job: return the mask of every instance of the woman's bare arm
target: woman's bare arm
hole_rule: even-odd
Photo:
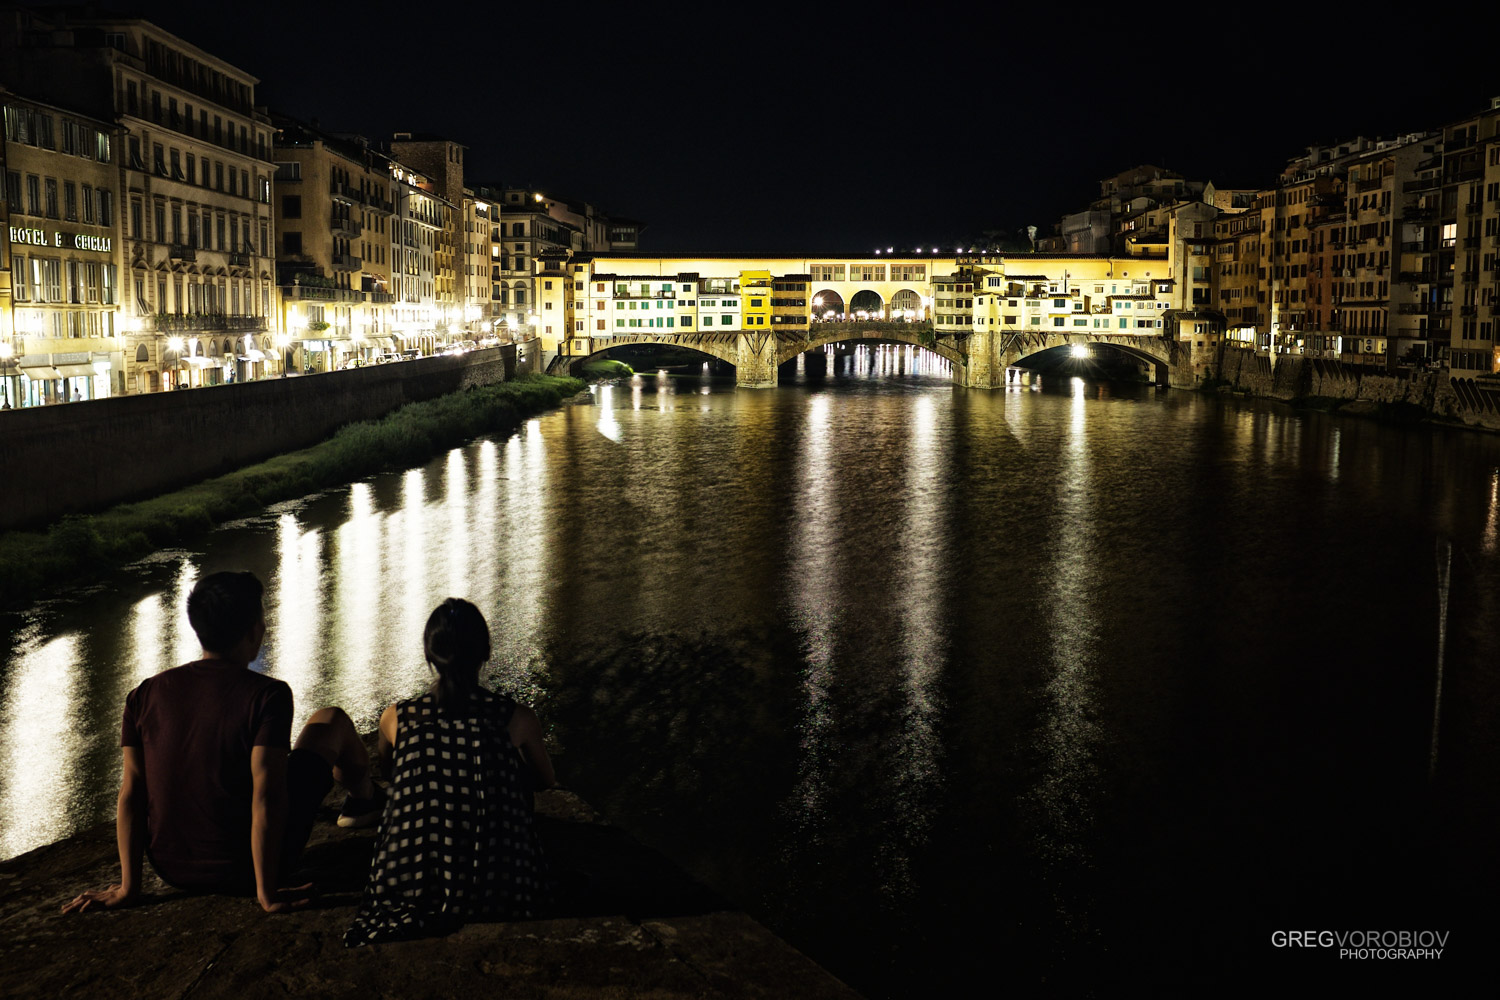
[[[393,752],[397,734],[398,708],[396,704],[391,704],[383,712],[379,720],[377,744],[377,755],[379,760],[381,773],[387,781],[393,780]]]
[[[508,727],[512,742],[520,750],[535,774],[540,788],[552,788],[557,784],[554,770],[545,746],[542,728],[538,718],[530,708],[517,704]]]

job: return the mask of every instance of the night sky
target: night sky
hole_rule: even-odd
[[[1428,129],[1480,109],[1500,93],[1500,63],[1478,22],[1452,15],[1426,27],[1411,22],[1419,7],[1394,14],[1342,5],[1324,14],[1316,4],[1245,7],[1236,21],[1209,4],[1120,7],[1112,19],[1067,5],[602,5],[446,3],[273,4],[252,21],[240,6],[166,0],[100,5],[140,14],[257,76],[259,102],[334,130],[381,136],[396,130],[437,132],[470,146],[465,180],[530,186],[648,222],[643,246],[654,252],[735,251],[834,253],[970,243],[985,231],[1050,226],[1097,195],[1097,179],[1145,162],[1226,187],[1265,187],[1305,145]]]

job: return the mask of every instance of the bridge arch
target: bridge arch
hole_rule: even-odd
[[[848,312],[853,319],[885,319],[885,303],[880,294],[872,289],[861,289],[850,298]]]
[[[891,310],[890,319],[895,320],[902,319],[909,321],[925,319],[922,296],[914,290],[904,287],[893,295],[890,302]]]
[[[705,359],[719,360],[735,366],[739,363],[736,340],[738,335],[732,333],[721,335],[696,335],[691,339],[642,336],[616,336],[607,341],[594,340],[594,349],[590,354],[570,356],[567,361],[568,369],[574,372],[580,371],[583,365],[606,354],[611,350],[636,344],[651,346],[671,346],[704,355]]]
[[[793,344],[778,353],[778,364],[790,361],[800,354],[819,349],[833,343],[866,341],[895,343],[913,345],[932,352],[958,368],[966,363],[966,357],[954,348],[940,342],[923,344],[920,333],[915,329],[903,331],[897,323],[880,329],[852,330],[841,325],[839,329],[827,329],[820,331],[817,325],[812,326],[810,340]]]
[[[1110,334],[1080,334],[1029,334],[1018,337],[1001,350],[1005,367],[1013,367],[1052,351],[1077,346],[1087,346],[1092,352],[1101,348],[1111,348],[1133,360],[1148,366],[1153,370],[1157,382],[1162,383],[1169,381],[1172,359],[1170,346],[1160,338]]]
[[[827,319],[840,320],[844,319],[848,311],[843,296],[835,290],[826,288],[814,293],[813,300],[812,317],[816,322]]]

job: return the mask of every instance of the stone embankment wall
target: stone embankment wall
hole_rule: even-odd
[[[1371,366],[1352,365],[1339,361],[1298,357],[1281,357],[1273,367],[1270,358],[1252,350],[1225,348],[1220,375],[1235,390],[1286,401],[1314,396],[1370,404],[1407,404],[1429,411],[1437,418],[1472,426],[1500,430],[1500,385],[1489,385],[1476,379],[1450,378],[1446,372],[1429,370],[1401,373]]]
[[[155,495],[320,441],[345,424],[380,416],[401,406],[470,387],[503,381],[516,375],[516,346],[507,345],[456,356],[442,356],[335,372],[0,412],[0,529],[42,524],[67,513],[97,510],[118,502]]]

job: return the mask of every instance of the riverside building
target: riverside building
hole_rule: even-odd
[[[440,136],[420,133],[397,132],[389,144],[391,156],[409,169],[420,173],[428,191],[436,195],[439,227],[432,235],[430,253],[432,268],[433,322],[432,327],[434,344],[441,348],[466,340],[464,289],[460,280],[467,264],[464,213],[465,195],[463,163],[465,146]]]
[[[0,406],[17,407],[102,398],[125,390],[124,345],[119,314],[121,255],[118,225],[119,166],[113,126],[104,121],[0,89],[4,131],[0,143],[4,190],[0,203]]]
[[[435,352],[439,339],[438,325],[442,320],[437,294],[436,252],[447,220],[454,207],[439,196],[431,179],[401,163],[392,160],[390,170],[393,206],[391,250],[392,334],[403,351],[429,354]]]
[[[285,358],[293,370],[314,372],[373,362],[402,348],[395,339],[392,315],[391,244],[394,214],[392,163],[359,136],[328,134],[290,118],[276,116],[274,205],[278,240],[276,267]]]
[[[83,8],[5,11],[0,28],[0,62],[21,88],[110,123],[118,130],[119,192],[122,307],[117,329],[124,336],[124,389],[130,393],[211,384],[253,377],[272,346],[269,322],[274,284],[269,120],[254,107],[255,77],[146,21]]]
[[[546,336],[546,324],[539,298],[543,258],[564,259],[568,254],[635,250],[645,225],[635,220],[608,216],[590,204],[551,197],[531,188],[498,188],[501,195],[498,231],[491,247],[495,255],[492,270],[499,307],[498,319],[515,340]],[[565,329],[554,323],[553,341],[559,340]],[[576,316],[566,329],[576,333],[577,321]]]

